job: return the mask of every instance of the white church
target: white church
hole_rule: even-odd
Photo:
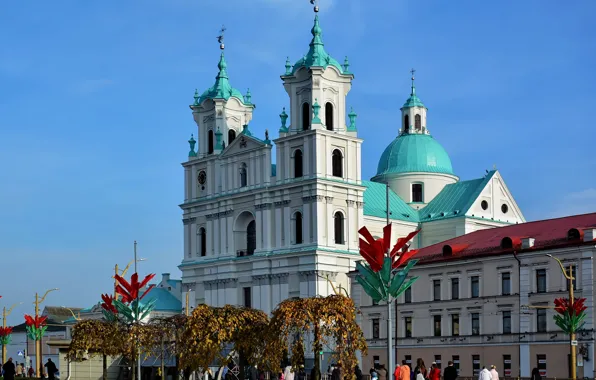
[[[422,229],[411,248],[423,247],[478,230],[525,222],[524,217],[498,171],[491,171],[477,179],[461,181],[454,171],[448,154],[427,128],[427,109],[417,94],[412,76],[411,91],[401,109],[401,124],[395,136],[379,158],[377,174],[368,181],[361,178],[361,140],[358,136],[355,113],[345,103],[354,78],[347,59],[341,64],[325,51],[318,14],[315,15],[311,41],[307,53],[293,65],[288,61],[281,79],[289,98],[289,107],[281,112],[277,138],[266,134],[263,139],[252,134],[250,124],[255,106],[249,93],[244,94],[232,87],[222,45],[215,83],[202,93],[196,91],[191,110],[198,129],[198,144],[191,136],[189,158],[184,164],[185,194],[182,205],[184,232],[184,256],[180,266],[184,290],[190,292],[191,305],[204,303],[214,306],[245,305],[271,312],[280,301],[293,297],[325,296],[332,292],[327,279],[349,291],[350,286],[348,274],[360,259],[358,230],[365,225],[377,237],[386,223],[386,190],[389,186],[390,218],[395,239],[417,229]],[[272,149],[276,149],[276,162],[272,164]],[[382,136],[389,141],[394,136]]]

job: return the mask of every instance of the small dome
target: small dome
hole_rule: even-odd
[[[421,134],[402,134],[392,141],[384,151],[380,158],[377,171],[377,175],[419,172],[436,173],[440,173],[454,175],[450,158],[445,150],[431,135]]]

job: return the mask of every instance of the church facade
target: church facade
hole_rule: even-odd
[[[324,47],[319,17],[316,13],[308,52],[293,65],[287,60],[281,80],[288,95],[287,108],[282,109],[275,139],[267,133],[261,139],[249,128],[255,107],[250,93],[243,94],[231,85],[223,44],[215,83],[203,92],[196,92],[190,109],[198,128],[198,142],[191,136],[188,160],[183,163],[185,194],[183,203],[184,253],[180,267],[185,291],[189,291],[192,305],[204,303],[214,306],[243,305],[271,312],[280,301],[293,297],[326,296],[332,292],[328,280],[350,292],[351,286],[349,274],[359,259],[359,230],[364,225],[376,236],[380,236],[387,217],[387,197],[394,238],[421,229],[411,248],[419,248],[479,230],[524,222],[524,217],[499,172],[494,170],[477,179],[461,181],[453,170],[449,155],[427,128],[427,109],[417,94],[413,77],[409,96],[401,109],[401,124],[394,129],[396,135],[379,158],[377,174],[371,180],[363,180],[361,173],[362,153],[356,122],[357,116],[348,104],[348,96],[354,77],[347,58],[342,64],[330,56]],[[276,149],[276,162],[272,162],[272,149]]]

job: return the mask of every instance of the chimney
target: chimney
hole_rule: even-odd
[[[596,238],[596,229],[594,228],[588,228],[583,230],[584,234],[584,242],[590,242],[595,240]]]
[[[166,282],[170,280],[170,273],[162,273],[162,282]]]
[[[535,239],[530,237],[525,237],[521,239],[522,246],[521,244],[521,248],[523,249],[526,249],[534,247]]]

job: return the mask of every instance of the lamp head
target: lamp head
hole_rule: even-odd
[[[552,258],[554,257],[550,254],[547,254],[545,255],[551,258]]]

